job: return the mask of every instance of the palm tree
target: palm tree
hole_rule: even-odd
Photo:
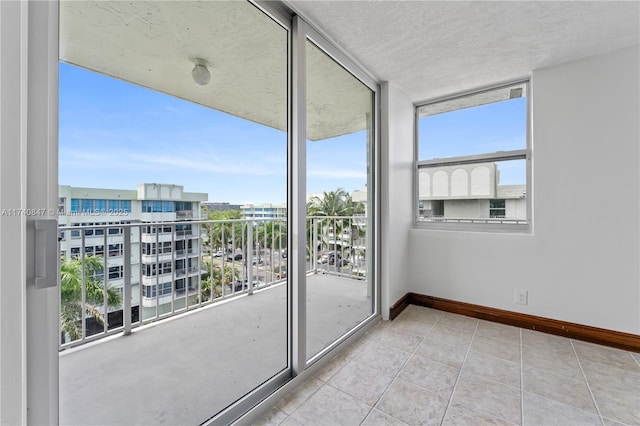
[[[327,219],[320,219],[320,227],[322,242],[322,246],[329,247],[331,246],[330,238],[333,234],[333,250],[337,249],[338,239],[340,239],[344,230],[348,229],[351,236],[353,235],[355,225],[353,221],[352,217],[356,215],[364,214],[365,210],[363,204],[353,201],[351,195],[342,188],[338,188],[337,190],[323,193],[321,197],[316,196],[311,198],[307,204],[307,215],[313,217],[327,217]],[[309,243],[307,248],[309,251],[313,232],[310,228],[308,231],[308,239]],[[311,221],[309,221],[307,226],[311,226]]]
[[[60,269],[61,273],[61,329],[72,341],[82,338],[82,313],[83,309],[99,323],[105,325],[105,314],[98,309],[104,304],[105,294],[105,287],[103,283],[104,273],[102,257],[88,256],[84,258],[85,304],[82,303],[82,274],[83,268],[82,259],[78,257],[61,259]],[[120,307],[122,300],[120,293],[113,287],[106,287],[106,296],[107,308]]]

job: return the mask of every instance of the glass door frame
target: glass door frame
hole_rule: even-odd
[[[297,252],[295,256],[295,285],[290,286],[295,290],[292,298],[295,320],[292,324],[294,342],[292,346],[292,362],[294,374],[299,374],[319,360],[380,315],[379,244],[379,174],[380,167],[379,154],[380,150],[379,137],[380,132],[379,123],[380,88],[376,80],[317,30],[296,14],[293,18],[293,55],[292,62],[294,79],[292,83],[293,95],[293,143],[291,149],[294,155],[292,166],[292,198],[289,203],[292,207],[291,223],[296,235],[292,235],[291,246]],[[367,265],[368,284],[372,287],[371,298],[371,313],[356,326],[345,333],[319,352],[310,357],[307,356],[306,256],[306,212],[307,120],[307,101],[306,84],[307,70],[306,51],[307,40],[325,53],[372,92],[372,124],[368,136],[368,145],[369,155],[367,167],[369,175],[367,197],[367,229],[372,231],[372,237],[368,238],[366,250],[371,260]]]

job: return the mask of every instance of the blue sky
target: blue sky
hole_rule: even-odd
[[[204,192],[209,194],[209,201],[240,203],[282,203],[286,202],[287,142],[286,133],[192,103],[67,64],[60,63],[59,179],[60,184],[84,187],[135,189],[136,184],[144,182],[181,184],[188,192]],[[340,187],[351,191],[362,188],[366,182],[366,134],[358,133],[308,144],[308,193],[330,191]]]
[[[448,112],[425,117],[419,119],[419,160],[467,155],[493,153],[499,151],[526,149],[526,98],[518,98],[511,100]],[[525,160],[516,160],[497,163],[500,171],[500,184],[525,184],[526,180]]]

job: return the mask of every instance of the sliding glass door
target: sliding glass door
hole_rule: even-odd
[[[60,56],[59,211],[61,264],[60,313],[60,422],[64,424],[200,424],[271,379],[291,377],[288,346],[287,212],[289,49],[289,29],[250,2],[126,1],[68,2],[60,3]]]
[[[306,320],[307,326],[306,353],[309,360],[372,315],[374,310],[372,263],[372,189],[374,119],[373,115],[375,91],[359,80],[312,40],[306,41],[306,140],[306,182],[307,266],[309,273],[306,278]]]

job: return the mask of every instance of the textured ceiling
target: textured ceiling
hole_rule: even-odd
[[[288,5],[325,34],[380,81],[391,81],[397,84],[414,103],[527,76],[533,70],[640,44],[640,2],[448,2],[414,1],[364,1],[286,1]]]
[[[60,5],[60,59],[104,74],[185,99],[237,116],[280,129],[287,128],[287,32],[255,7],[246,2],[116,1],[63,1]],[[193,81],[191,74],[194,65],[193,58],[203,58],[209,65],[212,80],[205,86],[200,86]]]

